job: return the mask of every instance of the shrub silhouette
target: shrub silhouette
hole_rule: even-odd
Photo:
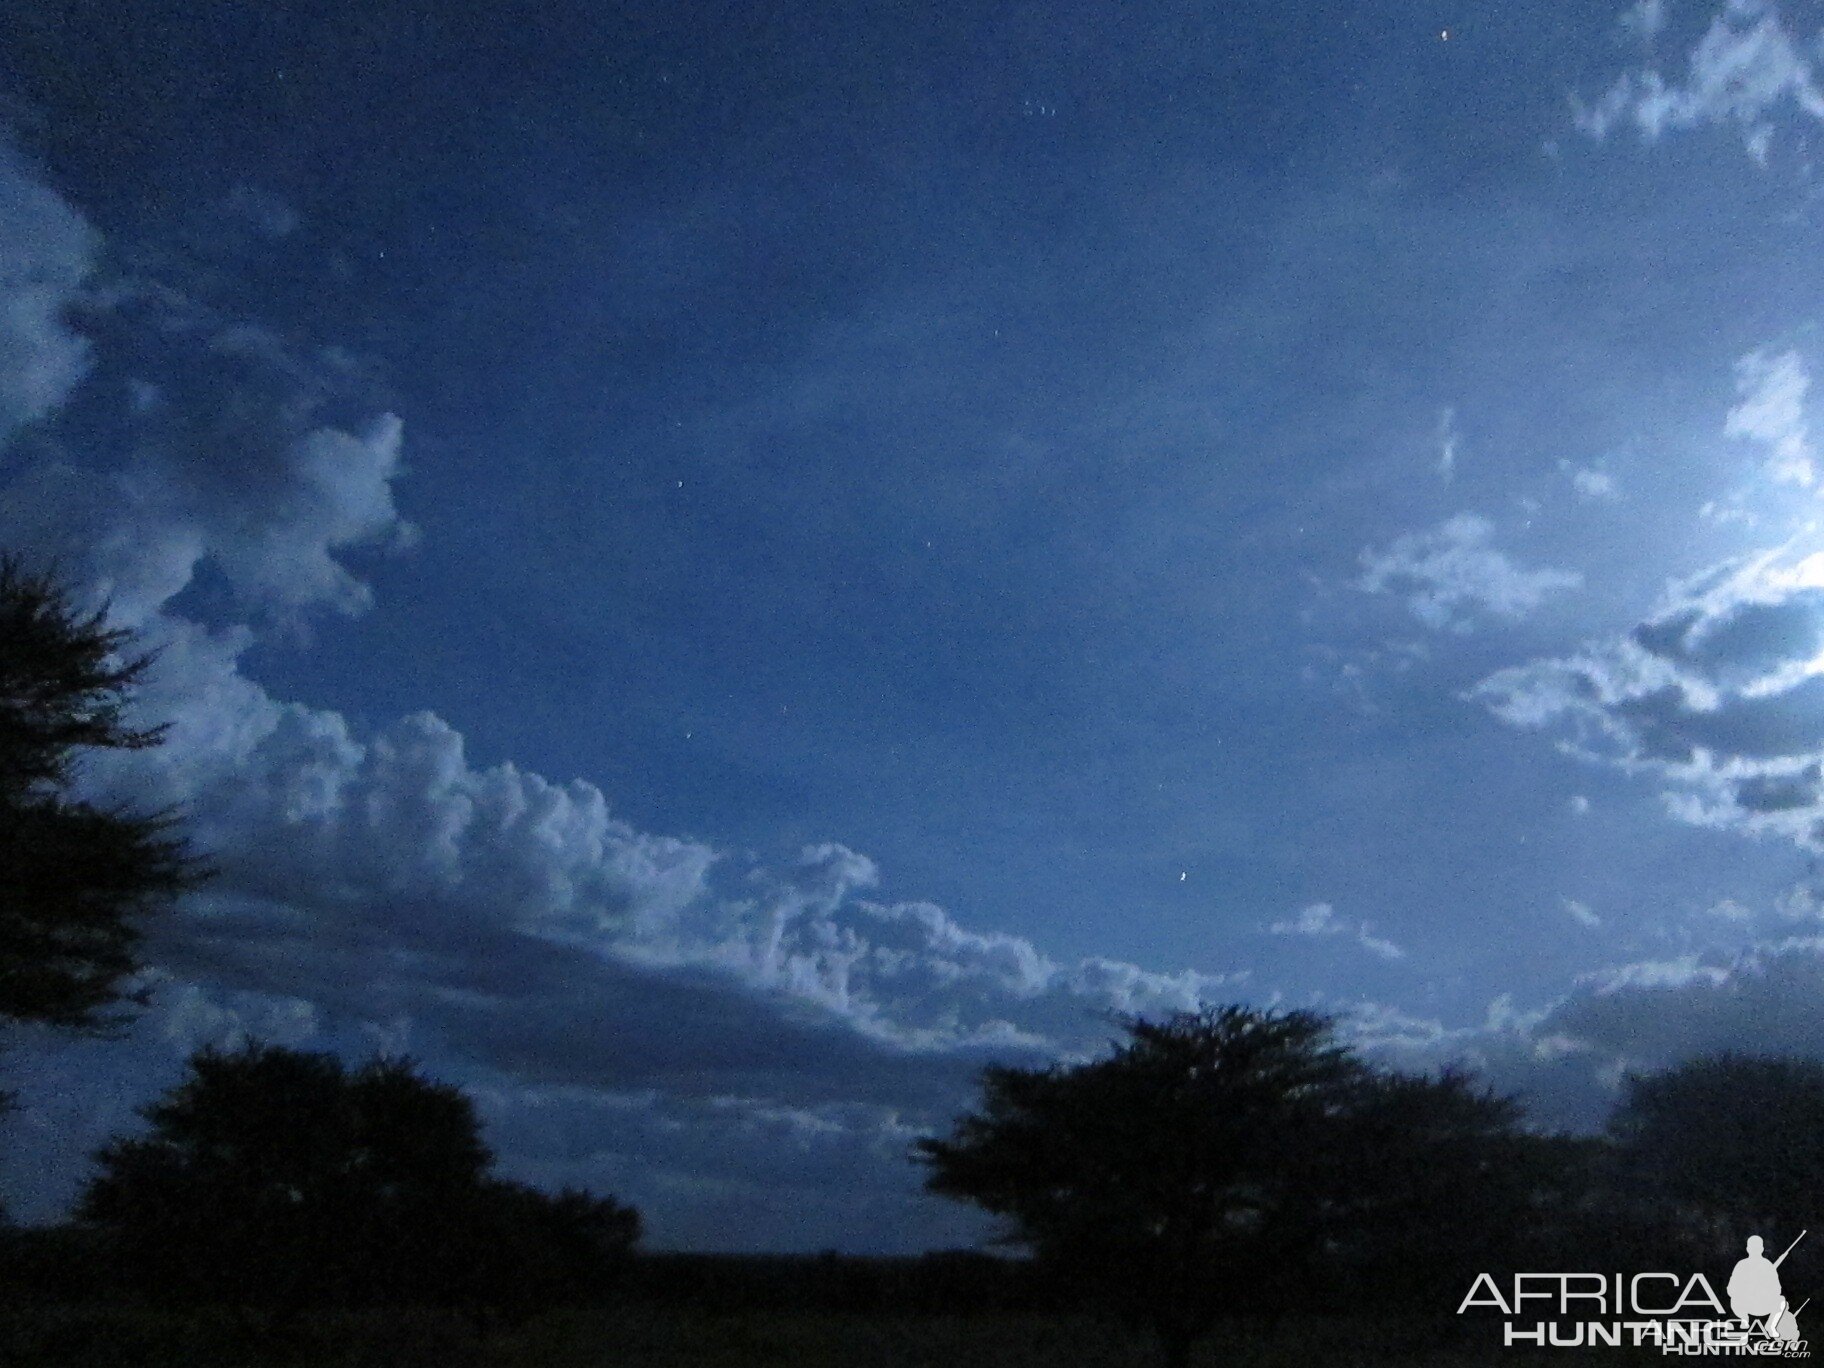
[[[204,1050],[192,1058],[189,1078],[146,1111],[151,1134],[112,1142],[97,1155],[100,1171],[82,1195],[78,1219],[108,1236],[119,1265],[136,1288],[161,1300],[190,1304],[216,1302],[261,1309],[281,1319],[305,1307],[425,1304],[524,1309],[597,1292],[639,1235],[637,1214],[608,1200],[570,1191],[555,1198],[489,1176],[490,1161],[471,1101],[458,1089],[421,1078],[410,1060],[378,1058],[350,1071],[336,1056],[253,1044],[231,1052]]]
[[[484,1324],[497,1320],[515,1325],[540,1310],[556,1306],[584,1306],[598,1303],[619,1286],[642,1225],[637,1212],[631,1207],[569,1187],[554,1195],[520,1183],[497,1179],[486,1182],[471,1198],[472,1204],[445,1257],[450,1271],[443,1299],[464,1305]]]

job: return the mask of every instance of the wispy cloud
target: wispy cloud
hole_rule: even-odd
[[[1402,534],[1383,549],[1366,548],[1361,554],[1362,574],[1355,583],[1362,591],[1402,596],[1415,616],[1434,629],[1470,630],[1478,620],[1489,617],[1518,621],[1535,612],[1551,594],[1581,586],[1582,578],[1578,572],[1551,568],[1524,568],[1494,545],[1494,526],[1488,519],[1465,512],[1428,531]]]
[[[1452,482],[1455,473],[1460,439],[1455,420],[1455,408],[1448,406],[1441,410],[1436,435],[1439,454],[1437,468],[1440,478],[1446,483]]]
[[[1622,13],[1617,22],[1622,28],[1635,34],[1649,43],[1665,28],[1667,17],[1664,0],[1639,0],[1636,4]]]
[[[1809,48],[1791,37],[1775,5],[1766,0],[1729,0],[1686,56],[1683,73],[1669,78],[1652,59],[1621,72],[1601,95],[1590,101],[1572,97],[1573,117],[1578,128],[1599,141],[1618,127],[1633,127],[1649,144],[1671,131],[1724,123],[1737,128],[1750,155],[1763,164],[1768,160],[1776,115],[1789,110],[1811,119],[1824,119],[1824,95]],[[1664,29],[1665,12],[1659,3],[1633,6],[1624,16],[1627,26],[1650,43]]]
[[[1601,919],[1586,902],[1568,897],[1562,897],[1559,902],[1564,912],[1581,925],[1594,930],[1602,925]]]
[[[1738,404],[1729,411],[1725,426],[1726,435],[1760,444],[1767,450],[1765,471],[1772,480],[1810,487],[1816,482],[1816,460],[1803,410],[1810,383],[1808,371],[1798,353],[1790,351],[1774,354],[1760,349],[1740,359],[1735,368]]]
[[[1273,923],[1267,928],[1273,935],[1318,938],[1344,937],[1382,959],[1398,960],[1406,958],[1405,950],[1390,940],[1373,935],[1367,921],[1351,921],[1338,916],[1332,904],[1319,902],[1305,906],[1294,918]]]
[[[23,426],[41,418],[61,404],[88,369],[89,345],[66,322],[67,313],[92,269],[101,241],[81,216],[33,175],[23,160],[0,131],[0,238],[7,246],[0,258],[0,445]]]

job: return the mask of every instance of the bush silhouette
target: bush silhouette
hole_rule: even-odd
[[[598,1293],[639,1234],[637,1214],[608,1200],[570,1191],[555,1198],[489,1176],[490,1161],[472,1104],[457,1088],[423,1079],[409,1060],[377,1058],[351,1071],[334,1056],[252,1044],[235,1051],[204,1050],[192,1058],[190,1076],[166,1098],[145,1109],[150,1135],[114,1141],[97,1155],[100,1171],[83,1194],[78,1219],[108,1236],[119,1265],[139,1291],[178,1303],[216,1302],[261,1309],[282,1319],[304,1307],[426,1304],[525,1309]]]

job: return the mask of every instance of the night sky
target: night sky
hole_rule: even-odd
[[[633,1200],[658,1248],[912,1250],[982,1239],[978,1218],[921,1194],[909,1146],[965,1106],[979,1067],[1093,1053],[1125,1013],[1234,1001],[1332,1011],[1375,1057],[1414,1068],[1467,1060],[1551,1125],[1600,1124],[1621,1073],[1716,1048],[1824,1052],[1824,473],[1809,374],[1824,363],[1824,5],[1716,4],[721,4],[25,3],[0,16],[0,544],[49,563],[162,652],[138,716],[172,724],[163,749],[86,764],[86,794],[181,810],[221,877],[150,929],[149,1009],[116,1041],[15,1030],[1,1044],[22,1105],[0,1128],[0,1195],[22,1219],[56,1219],[99,1143],[178,1076],[191,1049],[251,1037],[348,1054],[404,1050],[475,1096],[507,1173]]]

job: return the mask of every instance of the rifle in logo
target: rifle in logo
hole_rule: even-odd
[[[1809,1297],[1796,1311],[1789,1309],[1789,1302],[1782,1295],[1780,1312],[1777,1317],[1770,1317],[1766,1329],[1770,1338],[1787,1342],[1794,1342],[1800,1339],[1797,1318],[1797,1314],[1809,1304]],[[1776,1269],[1808,1231],[1803,1230],[1774,1263]]]

